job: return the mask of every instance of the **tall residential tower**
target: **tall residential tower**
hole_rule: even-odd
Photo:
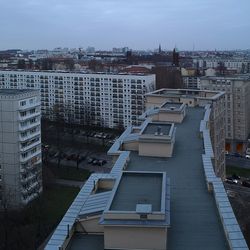
[[[42,191],[41,150],[40,116],[40,100],[39,91],[35,90],[25,90],[1,89],[0,92],[0,208],[16,208],[21,207],[33,199]]]

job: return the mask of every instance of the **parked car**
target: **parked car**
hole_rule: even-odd
[[[85,156],[81,156],[80,154],[79,159],[79,163],[85,160],[87,158]]]
[[[227,179],[226,177],[226,182],[232,184],[238,184],[238,180],[231,178],[233,177],[228,177]]]
[[[97,165],[102,166],[106,164],[108,162],[105,160],[99,160],[97,164]]]
[[[77,160],[79,157],[79,155],[75,154],[72,155],[72,160],[77,161]]]
[[[54,156],[56,158],[58,158],[60,154],[60,153],[61,152],[57,151]]]
[[[232,175],[232,179],[238,180],[242,178],[241,177],[235,174],[235,173],[233,174]]]
[[[92,165],[98,165],[99,160],[97,159],[95,159],[92,163]]]
[[[250,155],[245,155],[245,158],[250,159]]]
[[[246,181],[242,181],[242,186],[247,187],[249,187],[250,189],[250,180],[244,180]]]
[[[97,159],[93,157],[94,158],[88,158],[87,163],[90,164],[95,160]]]
[[[232,156],[237,157],[242,157],[242,155],[238,153],[233,153]]]
[[[73,160],[75,156],[75,154],[71,154],[67,156],[66,159],[67,160]]]
[[[89,136],[92,137],[94,137],[96,133],[95,132],[91,132]]]

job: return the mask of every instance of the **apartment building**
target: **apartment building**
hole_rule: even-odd
[[[224,188],[221,178],[217,177],[214,171],[214,157],[210,127],[214,120],[214,113],[220,112],[220,103],[223,99],[224,94],[220,92],[205,91],[193,92],[184,92],[184,90],[165,89],[147,95],[148,109],[140,118],[144,121],[141,125],[128,127],[109,149],[108,154],[113,157],[114,164],[109,174],[98,173],[92,174],[84,185],[47,243],[44,250],[63,249],[73,250],[84,249],[93,249],[97,250],[110,249],[172,250],[193,249],[248,249]],[[169,101],[169,97],[173,98],[179,96],[180,101]]]
[[[199,68],[217,68],[222,66],[228,69],[229,70],[234,70],[239,73],[250,73],[250,60],[242,58],[236,58],[238,57],[230,58],[213,57],[211,58],[197,58],[193,59],[193,64],[197,66],[198,64]]]
[[[42,115],[46,116],[53,119],[53,107],[58,106],[61,113],[65,120],[69,119],[74,122],[80,124],[90,124],[112,128],[119,127],[127,127],[131,125],[138,125],[138,116],[143,114],[145,102],[144,95],[149,92],[155,90],[155,76],[142,74],[133,75],[125,74],[90,74],[78,73],[56,72],[45,72],[35,71],[31,72],[21,71],[0,71],[0,88],[8,88],[21,89],[30,88],[39,89],[41,94],[41,105]]]
[[[226,150],[234,152],[244,153],[247,142],[248,137],[250,133],[250,117],[249,113],[250,107],[250,75],[240,75],[236,76],[230,77],[225,76],[221,77],[214,76],[210,77],[201,77],[201,89],[206,90],[225,91],[225,95],[226,119],[225,118],[226,126]]]
[[[193,68],[181,68],[182,79],[183,81],[184,88],[193,89],[199,89],[200,87],[200,80],[199,76],[197,72],[197,69]]]
[[[39,91],[27,89],[28,90],[0,89],[0,208],[16,208],[21,207],[36,197],[42,191],[41,146],[40,119],[40,98]]]

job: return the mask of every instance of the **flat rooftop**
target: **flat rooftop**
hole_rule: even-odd
[[[148,123],[144,130],[143,130],[142,134],[145,135],[145,134],[154,135],[156,133],[163,133],[163,135],[169,135],[172,124],[168,123],[158,123],[154,122],[156,123]]]
[[[184,104],[182,103],[176,103],[178,102],[174,103],[175,102],[172,103],[168,102],[164,104],[160,107],[163,108],[169,109],[174,108],[176,110],[180,109],[180,107]]]
[[[6,69],[1,69],[0,72],[5,73],[16,73],[20,74],[25,73],[40,74],[44,73],[49,74],[55,74],[53,73],[60,74],[73,74],[77,76],[78,75],[102,75],[119,76],[147,76],[154,75],[151,73],[135,73],[137,72],[129,73],[115,73],[99,72],[91,73],[83,71],[74,71],[56,70],[26,70],[18,69],[20,70]]]
[[[170,179],[170,192],[171,196],[170,207],[170,227],[168,230],[167,250],[224,250],[229,249],[222,225],[215,202],[214,195],[208,192],[203,168],[202,155],[204,153],[203,142],[199,135],[200,121],[203,119],[205,110],[199,107],[189,108],[188,106],[186,119],[180,124],[174,124],[177,128],[175,145],[172,157],[168,158],[151,157],[139,156],[137,152],[130,152],[130,160],[127,167],[127,171],[165,172]],[[116,197],[125,199],[114,201],[114,205],[122,206],[122,209],[127,206],[133,207],[137,201],[133,200],[127,204],[126,199],[130,199],[129,196],[136,196],[135,189],[141,188],[150,194],[149,197],[158,193],[147,186],[147,182],[142,183],[136,179],[136,184],[134,179],[130,187],[129,182],[120,184],[124,189],[128,188],[129,193]],[[82,235],[77,238],[72,238],[71,250],[98,250],[104,249],[103,245],[98,248],[91,235]],[[102,242],[101,236],[97,241]],[[156,183],[155,188],[161,188],[157,185]]]
[[[132,173],[124,172],[122,176],[117,189],[115,195],[111,204],[110,210],[121,211],[136,211],[136,204],[152,204],[152,211],[161,211],[162,185],[163,174],[158,173]]]
[[[0,95],[7,95],[12,96],[22,94],[28,93],[37,92],[37,90],[31,89],[0,89]]]
[[[177,128],[175,145],[172,157],[168,158],[150,157],[140,156],[135,152],[131,152],[130,157],[130,161],[126,170],[131,171],[156,171],[165,172],[170,179],[170,192],[171,196],[170,205],[170,219],[171,223],[168,232],[168,250],[190,250],[203,249],[201,250],[229,249],[227,242],[218,213],[213,194],[209,193],[206,186],[205,177],[203,169],[202,157],[203,151],[203,142],[199,135],[199,131],[200,121],[203,119],[205,110],[199,107],[187,108],[187,115],[181,124],[174,124]]]

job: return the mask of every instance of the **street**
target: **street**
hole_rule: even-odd
[[[249,159],[242,157],[237,157],[229,155],[226,155],[226,165],[228,166],[232,166],[244,168],[250,169],[250,159]]]

